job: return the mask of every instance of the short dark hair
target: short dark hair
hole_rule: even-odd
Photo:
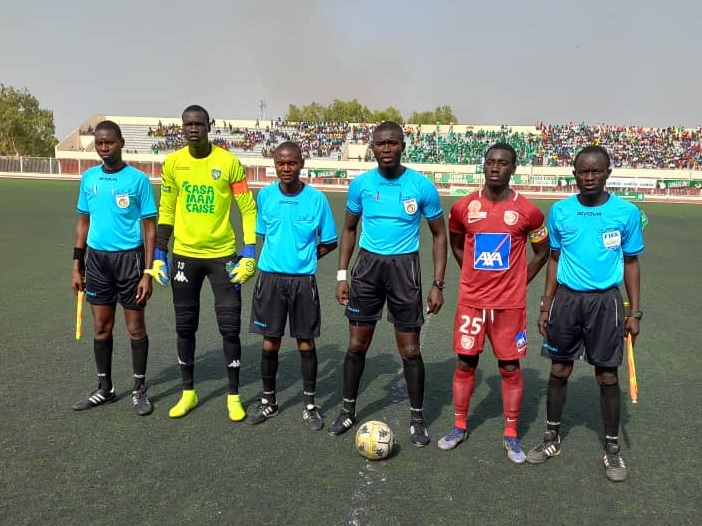
[[[401,125],[393,121],[384,121],[375,128],[373,134],[386,131],[398,131],[404,139],[404,131]]]
[[[607,168],[609,168],[611,164],[611,160],[609,155],[606,149],[599,145],[589,145],[580,150],[576,155],[573,162],[574,168],[581,154],[597,154],[601,155],[605,159],[607,164]]]
[[[183,115],[187,112],[201,112],[205,114],[207,123],[209,123],[210,119],[209,114],[205,108],[200,105],[194,104],[189,106],[183,110]]]
[[[284,149],[288,149],[294,151],[302,160],[302,152],[300,146],[296,142],[290,141],[284,141],[275,147],[275,151]]]
[[[512,160],[512,164],[515,165],[517,164],[517,154],[515,149],[509,144],[505,142],[499,142],[494,144],[487,149],[485,153],[485,157],[487,157],[489,153],[493,150],[503,150],[507,151],[511,154]]]
[[[94,132],[101,130],[111,130],[115,132],[119,140],[123,140],[122,132],[118,124],[113,121],[109,120],[104,120],[100,122],[95,126]]]

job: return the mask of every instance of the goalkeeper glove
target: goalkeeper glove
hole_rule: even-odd
[[[255,245],[244,245],[242,252],[237,257],[233,262],[228,263],[226,267],[231,283],[238,285],[244,283],[254,276],[256,271],[255,256]]]
[[[168,284],[170,277],[170,262],[167,256],[167,251],[161,248],[155,248],[154,253],[154,258],[152,266],[152,269],[148,269],[146,272],[151,275],[154,280],[160,285],[165,286]]]

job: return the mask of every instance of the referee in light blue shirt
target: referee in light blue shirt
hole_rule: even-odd
[[[341,235],[336,298],[344,307],[349,323],[350,338],[344,362],[343,406],[339,415],[329,429],[331,435],[341,435],[356,423],[355,405],[366,356],[377,322],[381,318],[383,307],[387,303],[388,319],[394,326],[398,350],[401,356],[410,402],[410,440],[414,446],[425,447],[430,441],[423,415],[424,385],[424,365],[419,346],[419,333],[424,322],[425,309],[430,313],[437,313],[443,304],[444,277],[447,254],[447,239],[445,223],[437,189],[432,182],[421,174],[402,165],[401,158],[405,145],[402,127],[393,122],[384,122],[374,130],[371,147],[379,166],[355,178],[349,187],[345,221]],[[426,219],[432,234],[433,282],[427,298],[423,299],[419,252],[419,241],[422,215]],[[359,255],[349,276],[347,270],[355,247],[359,222],[361,226]]]
[[[595,374],[600,390],[600,402],[604,426],[604,464],[606,477],[614,482],[623,481],[627,475],[627,469],[620,453],[619,433],[620,415],[620,390],[618,380],[618,369],[622,362],[624,339],[628,332],[634,339],[640,330],[640,270],[638,257],[644,250],[640,212],[634,205],[606,191],[605,186],[611,171],[609,154],[600,146],[588,146],[575,155],[574,172],[579,193],[554,204],[549,213],[547,222],[551,247],[544,294],[540,308],[539,329],[544,338],[542,354],[552,362],[547,392],[547,422],[543,442],[527,453],[526,460],[531,463],[540,463],[559,454],[561,449],[560,424],[566,397],[567,381],[572,372],[574,362],[581,354],[583,344],[586,359],[595,367]],[[619,286],[624,282],[632,313],[626,319]]]
[[[250,331],[263,336],[261,367],[263,390],[260,404],[249,414],[250,424],[259,424],[278,414],[278,404],[276,394],[276,379],[278,364],[278,354],[288,318],[290,336],[296,338],[301,361],[304,406],[302,416],[310,430],[317,431],[324,426],[322,415],[315,403],[315,395],[318,364],[314,339],[320,335],[321,311],[315,275],[318,259],[333,251],[337,245],[336,225],[326,196],[318,190],[300,181],[300,172],[304,165],[301,150],[295,142],[285,142],[275,147],[274,164],[279,183],[260,189],[257,198],[257,235],[263,238],[262,250],[258,260],[259,274],[253,293]]]

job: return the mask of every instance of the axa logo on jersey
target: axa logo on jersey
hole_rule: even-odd
[[[509,233],[485,233],[481,232],[475,234],[474,257],[474,269],[479,270],[506,270],[510,268],[511,236]]]

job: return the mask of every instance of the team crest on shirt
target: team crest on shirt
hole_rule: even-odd
[[[466,335],[462,335],[460,341],[461,347],[466,350],[472,349],[475,343],[475,338],[472,336]]]
[[[115,196],[115,200],[118,207],[122,209],[128,208],[130,203],[130,199],[128,194],[119,194]]]
[[[416,213],[418,209],[417,202],[418,201],[414,198],[410,198],[412,199],[408,199],[403,202],[405,212],[410,215],[412,215]]]
[[[480,201],[475,200],[468,203],[468,213],[467,215],[468,223],[472,223],[479,220],[483,219],[487,217],[487,213],[481,210],[481,205]]]
[[[213,180],[217,181],[221,177],[222,173],[220,169],[218,168],[213,168],[211,172],[211,177],[212,175]]]
[[[504,216],[503,217],[505,224],[511,226],[516,224],[519,218],[519,212],[509,210],[504,212]]]

